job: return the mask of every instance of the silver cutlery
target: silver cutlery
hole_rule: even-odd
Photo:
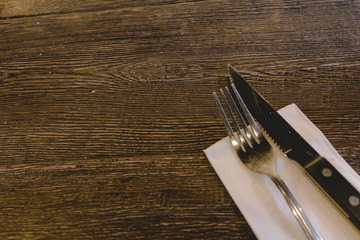
[[[316,184],[343,214],[350,222],[360,230],[360,193],[326,158],[322,156],[296,132],[268,102],[244,79],[240,75],[236,70],[229,65],[229,72],[231,77],[231,81],[246,104],[249,111],[264,131],[266,131],[281,152],[288,158],[297,162],[303,168],[306,173]]]
[[[230,140],[240,159],[248,168],[255,172],[267,175],[274,183],[284,197],[297,221],[302,229],[307,239],[322,239],[310,222],[305,213],[289,189],[276,172],[276,153],[273,147],[268,141],[255,120],[247,108],[236,88],[233,83],[230,90],[227,86],[225,89],[226,93],[221,88],[220,90],[226,110],[224,108],[215,91],[214,96]],[[226,117],[230,115],[230,119]],[[239,122],[241,122],[241,128]]]

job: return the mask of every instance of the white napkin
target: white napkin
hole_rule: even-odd
[[[227,136],[204,151],[208,159],[234,201],[258,238],[262,240],[267,239],[275,240],[290,239],[306,239],[301,229],[283,197],[271,180],[264,175],[252,172],[241,162],[232,147]],[[277,164],[278,173],[290,189],[304,210],[313,225],[324,240],[354,239],[360,239],[360,232],[351,224],[306,175],[301,167],[295,162],[286,158],[279,154]],[[299,134],[323,156],[327,158],[334,166],[356,189],[360,191],[360,177],[337,152],[321,132],[301,111],[295,104],[292,104],[278,111]]]

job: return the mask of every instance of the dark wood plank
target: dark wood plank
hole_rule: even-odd
[[[326,135],[340,153],[359,174],[360,103],[359,98],[360,52],[359,43],[360,5],[351,1],[199,1],[45,1],[5,0],[0,3],[0,186],[1,199],[0,237],[20,239],[54,238],[187,239],[254,239],[254,235],[201,151],[226,135],[211,93],[227,83],[227,65],[232,64],[277,108],[295,102]]]
[[[105,236],[111,237],[132,238],[146,236],[155,238],[170,237],[193,237],[198,238],[219,237],[230,231],[249,231],[238,211],[227,195],[218,179],[202,154],[182,154],[176,162],[173,155],[135,157],[95,158],[65,164],[61,162],[22,164],[13,164],[11,169],[1,169],[2,181],[1,192],[5,193],[1,199],[2,215],[6,216],[0,224],[2,230],[0,236],[12,236],[28,238],[36,238],[41,235],[47,238],[59,237],[63,238]],[[217,231],[209,231],[215,224],[215,218]]]

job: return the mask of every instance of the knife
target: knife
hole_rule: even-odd
[[[268,135],[273,139],[275,143],[287,157],[299,163],[305,170],[307,174],[316,184],[332,201],[348,219],[352,223],[360,230],[360,194],[336,169],[327,159],[322,156],[307,143],[281,116],[251,85],[243,79],[237,71],[233,67],[229,65],[230,81],[234,84],[247,106],[250,112]]]

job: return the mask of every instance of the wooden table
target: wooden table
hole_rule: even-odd
[[[0,239],[77,239],[81,238],[124,239],[255,239],[254,235],[222,184],[202,151],[226,135],[211,93],[227,83],[227,64],[233,64],[276,109],[295,102],[323,132],[348,163],[359,173],[360,69],[360,1],[230,1],[220,0],[208,1],[174,0],[170,1],[90,0],[61,1],[57,0],[1,0],[0,6]]]

